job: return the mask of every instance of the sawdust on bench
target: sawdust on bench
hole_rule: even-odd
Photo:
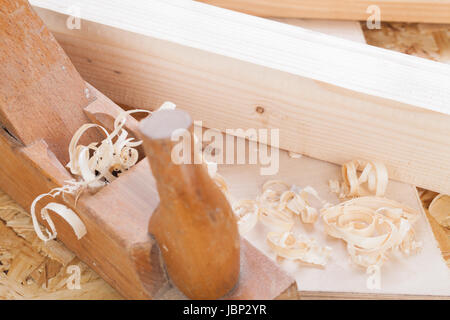
[[[36,236],[30,215],[21,208],[8,196],[0,190],[0,299],[121,299],[120,295],[93,271],[61,243],[55,239],[45,243]],[[71,289],[67,284],[72,273],[67,271],[67,267],[77,265],[80,271],[80,289]]]
[[[450,24],[431,24],[415,23],[383,22],[380,29],[368,30],[365,22],[361,22],[366,41],[368,44],[428,59],[445,63],[450,63]]]

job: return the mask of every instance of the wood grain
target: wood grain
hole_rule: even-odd
[[[34,0],[33,4],[52,9],[38,11],[84,77],[118,103],[152,109],[168,99],[187,111],[196,119],[202,119],[204,126],[224,130],[228,128],[280,128],[280,148],[339,164],[355,158],[379,160],[387,164],[391,178],[441,192],[450,192],[450,119],[448,105],[450,92],[446,84],[450,82],[450,66],[328,36],[299,28],[192,2],[179,2],[175,4],[159,1],[146,2],[136,1],[134,8],[128,8],[125,20],[120,2],[108,1],[82,6],[82,29],[69,31],[65,26],[66,17],[62,9],[68,1]],[[153,19],[144,19],[145,12],[151,12]]]
[[[253,0],[198,0],[202,2],[246,13],[264,17],[279,17],[300,18],[323,19],[354,20],[365,20],[371,15],[367,12],[367,8],[372,5],[376,5],[380,8],[382,21],[418,22],[437,23],[450,23],[450,1],[446,0],[380,0],[376,1],[364,0]]]
[[[83,109],[91,100],[85,83],[52,35],[33,11],[26,0],[1,0],[0,5],[0,37],[2,41],[0,48],[0,125],[21,142],[26,145],[30,144],[39,139],[44,139],[58,159],[64,163],[68,162],[68,156],[62,147],[68,145],[73,134],[87,119],[83,113]],[[96,137],[91,131],[87,136],[91,138]]]

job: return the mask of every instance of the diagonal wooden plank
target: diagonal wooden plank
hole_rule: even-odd
[[[380,9],[382,21],[418,22],[437,23],[450,23],[450,1],[446,0],[382,0],[378,1],[362,0],[267,0],[199,0],[199,1],[242,12],[259,16],[268,17],[280,17],[299,18],[322,19],[353,20],[365,20],[372,14],[367,12],[368,8],[373,5],[377,5]]]
[[[450,118],[448,104],[450,93],[447,84],[450,80],[450,66],[369,46],[352,41],[347,41],[311,31],[194,2],[136,1],[135,6],[124,8],[121,1],[80,2],[83,21],[81,30],[67,30],[65,11],[71,1],[33,0],[33,4],[50,9],[39,11],[82,75],[111,98],[119,103],[153,109],[166,100],[172,100],[180,107],[189,111],[197,119],[203,119],[205,126],[224,130],[228,128],[280,128],[280,147],[324,160],[340,164],[354,158],[379,160],[387,164],[391,178],[441,192],[450,192]]]

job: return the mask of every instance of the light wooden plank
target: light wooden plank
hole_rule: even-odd
[[[199,1],[230,9],[264,17],[312,18],[317,19],[358,20],[365,20],[371,15],[367,12],[367,8],[372,5],[379,6],[381,13],[381,17],[383,21],[417,22],[438,23],[450,23],[450,1],[446,0],[379,0],[377,1],[365,0],[258,0],[199,0]]]
[[[79,1],[83,20],[81,30],[66,29],[66,9],[73,1],[33,0],[34,5],[46,8],[38,11],[83,76],[111,98],[119,103],[153,109],[166,100],[174,101],[178,106],[189,111],[195,119],[202,119],[205,126],[223,130],[227,128],[280,128],[280,147],[289,150],[339,164],[355,158],[379,160],[387,164],[390,175],[395,179],[440,192],[450,192],[450,121],[448,102],[450,98],[450,66],[333,37],[300,28],[193,2],[136,1],[132,7],[124,7],[122,2],[116,0],[95,2]]]

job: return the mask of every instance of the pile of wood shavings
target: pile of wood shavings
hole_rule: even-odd
[[[358,265],[369,269],[374,267],[381,268],[382,264],[386,261],[391,253],[398,251],[405,255],[409,255],[421,248],[421,243],[415,240],[413,225],[419,217],[419,213],[395,201],[379,197],[370,197],[359,197],[342,203],[336,206],[324,209],[322,213],[322,218],[325,225],[325,230],[330,236],[344,240],[347,244],[347,249],[353,262]]]
[[[322,200],[314,189],[310,187],[301,189],[279,180],[268,181],[263,186],[261,195],[255,200],[240,200],[233,205],[233,209],[238,218],[239,232],[245,235],[259,222],[278,230],[269,232],[266,239],[273,251],[281,258],[300,261],[305,264],[324,267],[330,254],[330,248],[318,245],[314,240],[297,237],[291,232],[296,218],[305,223],[313,225],[319,216],[317,209],[308,204],[308,196],[312,196],[322,202],[321,217],[327,234],[345,241],[351,259],[355,264],[366,268],[367,273],[381,275],[381,267],[391,254],[400,253],[407,256],[416,253],[421,247],[421,243],[416,241],[413,226],[419,217],[419,213],[395,201],[383,198],[388,184],[388,175],[386,167],[381,162],[354,160],[342,166],[343,182],[331,181],[329,186],[343,198],[352,198],[334,207]],[[223,178],[219,184],[224,185]]]
[[[49,224],[50,230],[46,229],[42,231],[36,216],[36,205],[42,199],[47,197],[54,198],[69,194],[75,196],[75,206],[79,196],[86,190],[96,190],[115,180],[120,174],[135,165],[139,157],[137,148],[143,141],[134,141],[134,138],[129,138],[128,133],[124,128],[127,116],[134,113],[143,113],[152,114],[147,110],[134,109],[136,110],[123,111],[115,120],[113,130],[110,134],[104,127],[96,124],[85,124],[76,131],[69,145],[69,156],[70,160],[67,167],[76,179],[66,181],[66,185],[51,190],[47,193],[39,195],[33,202],[30,209],[34,229],[38,237],[45,242],[56,238],[57,231],[48,211],[53,211],[64,219],[72,228],[79,240],[87,233],[86,227],[75,212],[63,204],[55,202],[48,202],[40,211],[41,218]],[[78,143],[85,132],[92,128],[97,128],[105,134],[105,139],[100,142],[94,142],[86,146]],[[175,105],[167,101],[160,109],[174,109]]]
[[[400,252],[407,256],[417,252],[421,247],[421,243],[416,241],[413,226],[419,217],[419,213],[395,201],[384,198],[388,183],[388,173],[386,167],[380,162],[368,162],[360,160],[354,160],[342,165],[342,171],[343,183],[333,180],[329,181],[330,189],[338,194],[340,198],[352,198],[336,206],[322,209],[322,219],[325,225],[325,230],[330,236],[344,240],[347,244],[347,249],[352,261],[357,265],[367,268],[367,274],[377,273],[380,277],[381,267],[388,259],[390,254]],[[358,177],[358,170],[363,170]]]
[[[329,182],[329,186],[332,192],[335,192],[341,199],[373,194],[377,196],[383,196],[386,191],[388,183],[388,173],[386,167],[381,162],[375,161],[370,161],[355,160],[345,163],[342,167],[342,173],[343,181],[331,180]],[[358,177],[358,170],[362,171]]]
[[[238,201],[233,205],[233,209],[238,218],[238,224],[240,233],[244,235],[252,229],[259,221],[272,230],[267,235],[267,240],[268,244],[277,255],[278,258],[297,261],[304,265],[319,267],[324,267],[332,250],[328,247],[318,245],[314,239],[308,239],[304,237],[294,235],[292,231],[296,220],[300,220],[304,223],[313,225],[317,221],[319,214],[316,208],[312,207],[309,201],[311,196],[322,202],[323,207],[329,205],[320,199],[316,191],[311,187],[300,188],[294,185],[290,185],[280,180],[270,180],[265,183],[262,188],[262,194],[255,200],[242,200]]]

